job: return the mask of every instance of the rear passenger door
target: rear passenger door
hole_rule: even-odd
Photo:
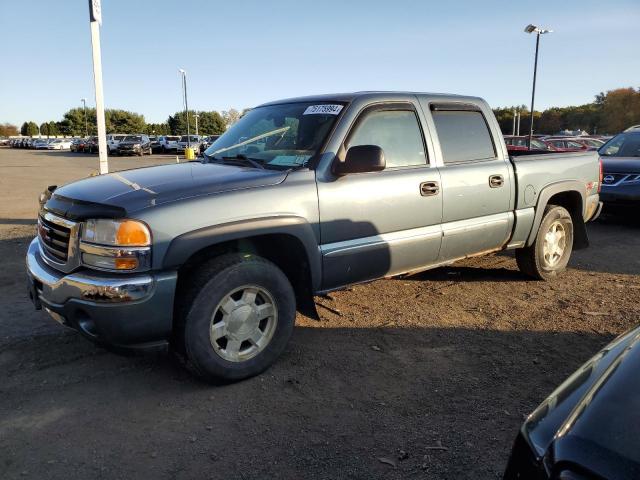
[[[444,104],[430,103],[429,109],[435,129],[435,135],[441,154],[441,162],[439,166],[443,199],[443,216],[442,221],[443,237],[439,260],[446,261],[499,248],[507,242],[513,223],[513,214],[511,210],[511,192],[512,188],[511,167],[509,161],[495,143],[485,115],[478,106],[458,103]]]

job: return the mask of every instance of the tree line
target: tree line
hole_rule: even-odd
[[[96,108],[72,108],[64,114],[62,120],[45,122],[39,125],[31,120],[23,123],[19,130],[16,126],[8,124],[0,125],[0,136],[8,136],[20,134],[27,136],[56,136],[60,135],[74,136],[97,135]],[[144,133],[151,135],[181,135],[187,132],[186,113],[182,111],[169,116],[166,122],[160,123],[147,123],[143,115],[133,112],[117,109],[106,109],[105,114],[106,133],[121,133],[125,134]],[[189,130],[191,134],[196,134],[196,122],[198,133],[202,135],[217,135],[221,134],[241,117],[242,113],[234,109],[222,112],[212,111],[199,111],[189,110]]]
[[[564,130],[584,130],[590,133],[615,134],[634,124],[640,124],[640,88],[629,87],[612,90],[596,95],[594,102],[578,106],[556,107],[534,112],[534,132],[544,134],[554,134]],[[164,123],[146,123],[143,115],[123,110],[111,109],[105,112],[106,129],[108,133],[143,133],[159,135],[178,135],[187,134],[185,111],[173,113]],[[64,114],[62,120],[45,122],[39,125],[32,121],[24,122],[19,130],[20,134],[32,136],[36,135],[53,136],[59,135],[74,136],[96,135],[96,114],[93,108],[86,108],[86,124],[84,110],[80,108],[72,108]],[[240,112],[234,109],[226,111],[189,111],[189,131],[195,134],[197,113],[198,133],[205,135],[219,135],[240,118],[247,110]],[[519,111],[521,116],[520,129],[521,134],[529,133],[530,113],[525,105],[493,109],[503,133],[512,134],[514,111]],[[0,136],[17,135],[18,130],[16,126],[6,123],[0,125]]]
[[[595,101],[586,105],[563,107],[554,107],[541,111],[534,111],[534,132],[542,134],[554,134],[564,130],[582,130],[594,134],[617,134],[632,125],[640,123],[640,89],[630,87],[617,89],[595,95]],[[525,105],[493,109],[504,135],[512,133],[514,110],[519,111],[521,116],[520,129],[520,134],[528,134],[530,127],[530,112]]]

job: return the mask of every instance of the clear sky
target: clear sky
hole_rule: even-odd
[[[554,29],[554,34],[542,36],[536,108],[589,103],[598,92],[625,86],[640,87],[640,0],[473,1],[469,0],[414,1],[406,0],[236,0],[232,1],[162,0],[103,0],[102,50],[106,107],[130,110],[143,114],[148,122],[160,122],[182,107],[178,68],[187,69],[190,107],[200,110],[242,109],[273,99],[309,94],[365,90],[410,90],[470,94],[485,97],[493,107],[529,103],[535,38],[522,30],[530,22]],[[12,122],[57,120],[84,97],[94,106],[93,80],[87,0],[0,0],[0,44],[4,46],[0,59],[0,122]]]

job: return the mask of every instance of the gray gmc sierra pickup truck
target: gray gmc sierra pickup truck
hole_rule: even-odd
[[[172,347],[192,370],[207,380],[237,380],[262,372],[284,351],[293,329],[296,310],[317,316],[312,296],[355,283],[437,267],[469,256],[515,248],[518,266],[528,276],[548,280],[566,267],[572,250],[587,246],[585,223],[599,215],[600,168],[597,152],[509,157],[497,122],[489,106],[480,98],[438,94],[365,92],[287,99],[255,107],[209,147],[199,161],[138,169],[88,178],[48,191],[38,218],[38,236],[31,242],[27,256],[30,295],[37,308],[44,307],[55,319],[103,345],[142,350]]]

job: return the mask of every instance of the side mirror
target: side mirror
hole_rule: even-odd
[[[376,145],[361,145],[351,147],[347,150],[345,161],[343,162],[338,161],[333,164],[333,173],[339,176],[354,173],[376,172],[384,169],[386,165],[383,149]]]

